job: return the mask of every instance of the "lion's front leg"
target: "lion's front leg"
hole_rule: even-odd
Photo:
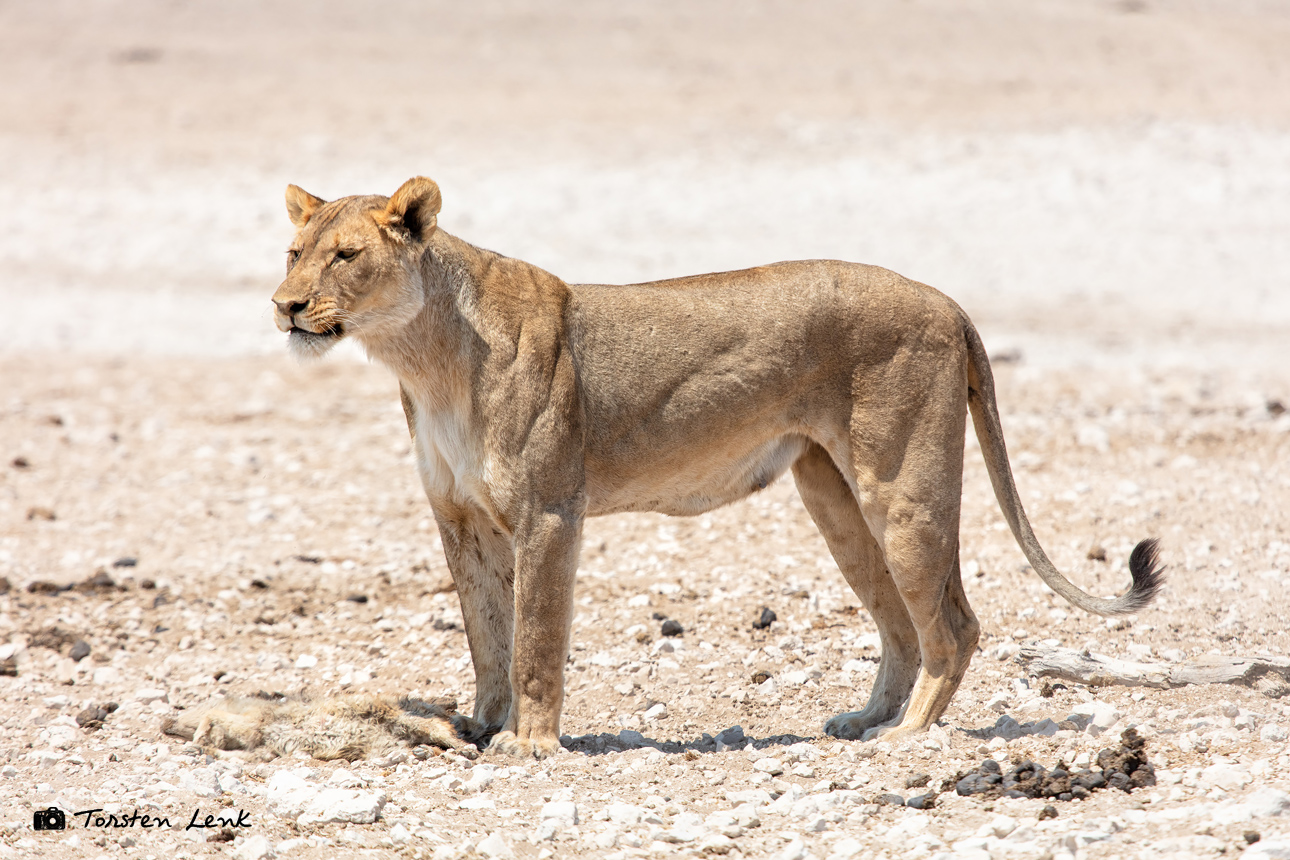
[[[451,506],[437,503],[434,508],[449,567],[456,586],[475,672],[476,689],[474,719],[488,729],[502,728],[511,707],[511,684],[510,680],[514,601],[514,555],[510,540],[483,510],[474,506]]]
[[[581,499],[537,512],[516,533],[515,628],[511,670],[512,706],[503,731],[494,737],[490,750],[528,757],[546,758],[559,750],[559,724],[564,695],[564,665],[568,654],[573,605],[574,582],[581,537],[584,503]]]

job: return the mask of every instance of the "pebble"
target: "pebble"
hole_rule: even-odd
[[[1267,723],[1260,730],[1260,739],[1265,742],[1272,743],[1281,743],[1286,741],[1290,736],[1284,727],[1271,723]]]
[[[1251,782],[1253,778],[1246,767],[1226,762],[1218,762],[1203,769],[1199,777],[1202,782],[1229,791],[1236,790]]]
[[[508,860],[515,856],[514,852],[509,843],[500,833],[495,831],[475,845],[475,853],[492,860]]]
[[[555,821],[566,827],[570,827],[579,824],[578,806],[572,801],[568,800],[554,800],[544,804],[541,810],[539,818],[544,821],[551,820]]]
[[[264,835],[254,835],[249,837],[231,853],[235,860],[264,860],[277,856],[274,847]]]
[[[781,775],[784,771],[784,766],[782,762],[777,759],[770,757],[767,757],[756,760],[753,764],[754,770],[774,776]]]
[[[200,768],[184,774],[180,780],[180,788],[201,797],[214,797],[220,795],[222,791],[218,774],[209,768]]]
[[[336,788],[322,788],[289,771],[277,771],[266,786],[268,811],[278,817],[296,820],[301,825],[335,822],[370,824],[376,820],[388,798],[383,792],[358,791]]]

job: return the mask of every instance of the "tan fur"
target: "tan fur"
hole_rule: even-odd
[[[352,760],[386,754],[402,746],[430,745],[474,755],[462,738],[473,741],[481,736],[480,726],[468,717],[452,714],[440,706],[412,697],[354,694],[319,701],[266,699],[253,697],[222,699],[181,712],[177,717],[163,722],[162,731],[202,746],[227,751],[240,750],[257,752],[271,757],[303,753],[320,760]]]
[[[792,468],[800,492],[846,578],[874,616],[883,642],[882,663],[867,707],[830,719],[825,730],[842,738],[897,736],[924,729],[941,716],[966,671],[979,630],[959,580],[958,536],[964,434],[969,406],[1001,507],[1029,561],[1044,580],[1076,605],[1101,614],[1131,611],[1149,602],[1159,582],[1152,543],[1143,542],[1131,563],[1135,586],[1119,600],[1095,600],[1070,584],[1043,555],[1022,510],[1006,457],[986,354],[970,321],[957,305],[938,291],[880,268],[833,261],[806,261],[629,286],[570,285],[534,266],[474,247],[437,228],[440,194],[433,181],[416,177],[390,197],[351,197],[325,203],[292,187],[287,208],[298,228],[288,275],[274,296],[277,323],[300,355],[319,354],[348,334],[397,374],[420,469],[460,598],[476,674],[475,719],[500,729],[493,748],[541,757],[557,750],[575,571],[584,517],[630,510],[694,515],[745,497]]]

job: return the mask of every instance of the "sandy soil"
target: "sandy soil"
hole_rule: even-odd
[[[0,658],[17,674],[0,676],[0,857],[534,856],[969,857],[1281,856],[1290,850],[1290,707],[1249,687],[1045,686],[1009,658],[1028,642],[1173,665],[1206,654],[1287,656],[1285,584],[1290,580],[1290,289],[1290,16],[1280,3],[1047,3],[719,4],[383,4],[379,16],[351,4],[0,3],[0,194],[0,288],[8,324],[0,351]],[[392,189],[416,172],[434,176],[445,190],[444,228],[576,280],[627,281],[816,255],[877,262],[939,286],[969,308],[996,356],[1005,429],[1027,509],[1056,564],[1087,590],[1109,594],[1124,588],[1126,554],[1140,537],[1161,537],[1170,583],[1157,605],[1115,625],[1068,608],[1038,583],[1003,526],[973,443],[968,443],[962,536],[966,590],[985,628],[980,652],[942,724],[915,745],[839,743],[820,734],[825,718],[863,703],[877,664],[875,627],[843,582],[789,482],[705,517],[616,516],[588,523],[564,721],[570,751],[546,763],[409,754],[349,765],[215,758],[159,732],[163,718],[221,694],[361,691],[452,697],[469,711],[473,676],[437,535],[417,482],[392,376],[350,351],[303,368],[287,359],[266,310],[289,232],[280,191],[290,181],[327,196]],[[931,791],[987,758],[1081,763],[1134,727],[1146,738],[1158,785],[1068,802],[958,797],[950,786],[926,812],[878,802]],[[282,806],[290,782],[385,800],[375,823],[305,821]],[[179,827],[31,831],[32,811],[50,806],[169,816]],[[251,816],[229,843],[183,827],[196,809]],[[97,732],[74,720],[88,704],[120,703]],[[752,627],[764,606],[779,617],[767,630]],[[661,616],[680,622],[683,636],[663,637]]]

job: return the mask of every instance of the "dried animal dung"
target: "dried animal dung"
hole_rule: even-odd
[[[1000,797],[1021,798],[1049,798],[1063,801],[1087,798],[1094,791],[1110,787],[1130,792],[1134,789],[1155,785],[1155,771],[1145,755],[1145,742],[1132,727],[1122,733],[1120,747],[1103,750],[1097,755],[1096,768],[1071,772],[1063,762],[1058,762],[1051,770],[1031,760],[1017,760],[1006,773],[997,761],[987,759],[975,771],[961,772],[942,786],[944,791],[952,787],[961,796],[982,795],[987,799]]]

